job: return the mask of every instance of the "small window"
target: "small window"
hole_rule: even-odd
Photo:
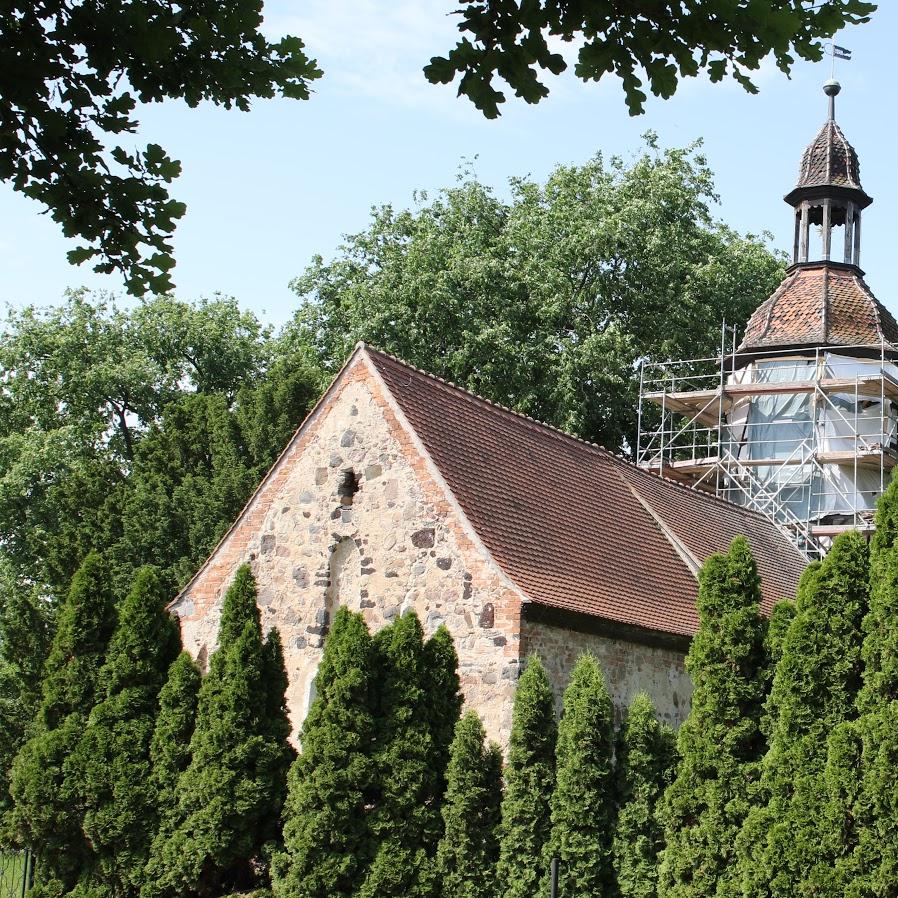
[[[352,506],[355,494],[359,491],[359,484],[358,479],[355,473],[352,469],[347,469],[342,472],[342,479],[338,491],[340,501],[342,506],[348,508]]]

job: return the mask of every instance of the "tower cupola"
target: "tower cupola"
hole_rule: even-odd
[[[795,210],[795,233],[792,264],[804,264],[821,261],[835,261],[860,267],[861,213],[873,201],[862,188],[858,156],[835,120],[835,100],[842,89],[838,81],[830,80],[823,87],[829,99],[828,119],[803,154],[797,186],[784,198]],[[819,246],[811,247],[812,225],[821,229]],[[833,230],[837,227],[844,227],[842,246],[835,245]]]

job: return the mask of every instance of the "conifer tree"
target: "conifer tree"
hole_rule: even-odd
[[[610,891],[611,873],[610,853],[614,815],[613,744],[613,708],[601,669],[593,655],[583,653],[575,664],[563,698],[563,714],[558,726],[556,753],[556,780],[551,799],[551,834],[549,855],[559,859],[559,894],[562,898],[599,897]]]
[[[169,668],[167,679],[159,694],[159,709],[150,745],[151,788],[155,798],[160,827],[168,826],[177,803],[177,787],[179,778],[188,766],[190,758],[190,744],[195,727],[198,697],[201,681],[201,674],[188,651],[182,651]]]
[[[408,611],[388,627],[380,631],[374,640],[379,659],[379,723],[375,756],[378,783],[375,809],[372,815],[372,831],[378,847],[359,893],[362,898],[414,898],[431,895],[434,888],[432,862],[436,849],[432,835],[440,831],[439,807],[427,802],[434,792],[434,780],[443,773],[433,770],[434,748],[431,701],[425,664],[427,659],[420,622],[414,612]]]
[[[143,890],[144,896],[200,896],[248,890],[266,884],[267,864],[265,854],[275,839],[286,790],[286,773],[294,753],[285,739],[289,728],[285,717],[278,727],[271,711],[284,701],[269,693],[274,663],[281,658],[278,644],[262,638],[255,583],[248,566],[240,567],[224,599],[218,647],[210,660],[210,670],[200,689],[196,724],[190,746],[190,763],[178,781],[178,795],[171,828],[154,841]],[[274,676],[273,691],[282,690],[286,677],[282,670]]]
[[[458,673],[458,657],[453,640],[447,628],[442,624],[425,644],[424,670],[425,682],[424,687],[429,696],[432,743],[430,794],[426,800],[433,807],[440,808],[446,789],[450,748],[454,738],[455,729],[460,717],[463,700]],[[427,835],[434,849],[443,834],[442,818],[438,812],[430,818],[437,828]]]
[[[505,790],[502,805],[500,836],[500,857],[497,869],[497,895],[501,898],[532,898],[537,895],[549,864],[547,848],[551,833],[550,797],[554,788],[555,776],[555,751],[557,734],[554,697],[544,667],[535,655],[528,660],[518,683],[514,704],[507,765],[505,769]]]
[[[870,610],[864,622],[863,684],[857,698],[858,720],[847,722],[830,733],[827,764],[827,830],[832,860],[828,894],[893,896],[898,875],[898,834],[893,823],[898,817],[898,634],[898,479],[894,478],[878,503],[870,556]]]
[[[484,728],[476,712],[468,711],[459,720],[451,746],[447,774],[447,790],[442,810],[444,833],[439,845],[436,862],[440,898],[493,898],[498,850],[498,829],[500,818],[501,786],[501,752],[495,744],[486,745]]]
[[[674,732],[657,719],[652,701],[646,693],[642,692],[634,696],[619,734],[616,770],[617,776],[617,798],[619,809],[614,832],[612,855],[617,891],[622,898],[656,898],[659,857],[664,845],[664,833],[656,813],[657,806],[673,777],[676,758],[676,745]]]
[[[337,612],[326,641],[316,677],[317,694],[301,729],[301,753],[290,769],[288,797],[284,810],[284,850],[274,866],[274,891],[277,898],[353,898],[364,879],[373,851],[367,808],[373,794],[375,769],[373,760],[375,725],[372,703],[375,669],[373,644],[363,617],[342,607]]]
[[[84,831],[91,845],[90,865],[81,873],[85,885],[93,895],[137,895],[140,886],[147,855],[157,822],[157,797],[149,786],[151,780],[150,745],[158,709],[158,697],[173,659],[177,656],[180,642],[176,623],[166,610],[167,596],[156,572],[147,566],[138,571],[131,590],[119,608],[118,620],[99,679],[102,698],[92,711],[80,743],[66,763],[66,775],[75,782],[84,813]]]
[[[734,878],[734,842],[752,802],[765,743],[761,725],[766,688],[765,623],[759,610],[760,592],[758,574],[746,539],[735,538],[728,553],[709,556],[701,571],[698,604],[700,623],[685,662],[694,686],[690,715],[678,731],[679,766],[662,804],[666,846],[659,872],[659,895],[666,898],[708,898]]]
[[[41,599],[36,590],[22,587],[16,580],[7,565],[0,563],[0,819],[11,809],[12,803],[9,793],[9,778],[13,761],[24,742],[40,704],[42,674],[50,644],[51,626],[51,611],[49,603]]]
[[[115,620],[114,605],[108,567],[99,555],[91,554],[86,557],[73,578],[67,598],[59,614],[57,629],[46,665],[40,706],[33,728],[33,734],[23,746],[14,762],[11,780],[11,792],[15,807],[10,815],[10,825],[18,841],[35,851],[39,891],[53,894],[69,890],[89,859],[89,849],[83,833],[77,785],[65,772],[66,763],[82,737],[88,717],[97,699],[100,672]]]
[[[847,718],[854,717],[855,699],[861,683],[862,622],[868,605],[868,556],[865,538],[854,532],[839,537],[822,563],[808,569],[802,579],[795,607],[795,616],[783,641],[768,704],[773,727],[770,748],[764,759],[758,805],[749,813],[738,841],[741,881],[737,892],[749,898],[792,898],[816,879],[826,883],[830,874],[819,875],[827,865],[821,842],[826,790],[826,740],[831,731]]]
[[[773,677],[778,663],[782,655],[783,646],[787,632],[795,615],[795,601],[786,599],[777,602],[772,610],[768,623],[765,644],[765,653],[768,663],[766,680],[769,689],[772,685]],[[768,693],[762,720],[762,730],[769,746],[777,708],[770,700]],[[808,571],[816,568],[818,562],[814,561],[805,570],[805,577]],[[763,798],[759,793],[758,802],[763,803]]]

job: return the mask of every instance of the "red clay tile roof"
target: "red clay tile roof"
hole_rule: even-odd
[[[856,268],[822,262],[793,268],[772,296],[759,306],[748,322],[740,348],[744,351],[776,347],[808,345],[817,346],[856,346],[878,344],[883,341],[892,346],[898,345],[898,323],[874,296]]]
[[[828,120],[803,154],[797,187],[801,188],[831,185],[862,190],[860,179],[859,162],[856,151],[848,142],[840,128],[834,120]]]
[[[697,582],[685,555],[702,562],[713,552],[726,550],[735,535],[747,535],[763,579],[764,608],[793,593],[807,560],[778,529],[758,514],[654,476],[607,451],[488,402],[368,347],[364,348],[485,546],[508,576],[533,602],[659,633],[689,636],[696,631]]]

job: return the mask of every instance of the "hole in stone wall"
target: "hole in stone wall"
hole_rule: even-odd
[[[359,483],[358,478],[353,469],[347,469],[342,472],[342,478],[338,489],[341,505],[348,508],[352,506],[355,494],[359,491]]]

